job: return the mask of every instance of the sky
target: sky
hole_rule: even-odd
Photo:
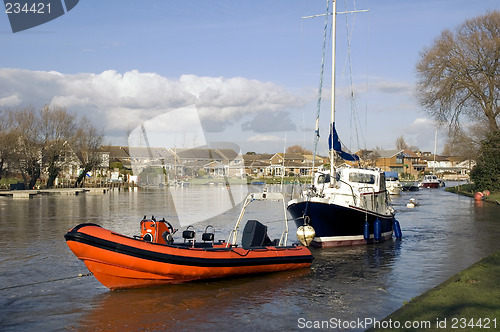
[[[158,138],[148,144],[179,148],[200,146],[217,142],[236,144],[244,154],[249,151],[264,153],[282,152],[288,146],[299,145],[312,150],[322,55],[324,17],[301,19],[305,16],[325,13],[326,0],[229,1],[133,0],[110,1],[82,0],[71,10],[53,21],[13,34],[6,13],[0,14],[0,108],[42,107],[47,104],[87,117],[104,132],[107,144],[128,145],[130,133],[146,127],[150,136]],[[354,152],[360,149],[395,149],[395,140],[402,135],[408,144],[426,151],[433,151],[436,125],[415,99],[416,67],[420,54],[445,29],[453,30],[466,20],[500,8],[499,0],[357,0],[338,1],[337,11],[365,9],[369,12],[337,15],[336,70],[336,127],[343,145]],[[328,54],[323,78],[319,154],[326,155],[330,113],[331,59]],[[445,130],[438,132],[438,154],[446,141]],[[331,43],[328,35],[327,54],[331,52]],[[168,134],[177,131],[177,137]]]

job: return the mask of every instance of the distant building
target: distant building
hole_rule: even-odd
[[[300,153],[276,153],[274,154],[258,154],[244,155],[243,157],[245,165],[245,170],[247,175],[259,177],[264,176],[280,176],[284,175],[288,176],[293,175],[302,176],[306,176],[311,174],[313,164],[312,161],[312,156],[304,155]],[[316,157],[315,167],[317,168],[323,164],[324,160],[320,157]]]
[[[380,150],[376,159],[375,163],[375,167],[377,167],[384,171],[391,171],[396,172],[400,175],[404,173],[409,175],[413,177],[418,177],[425,169],[427,165],[421,162],[420,157],[414,152],[410,150]]]
[[[414,178],[420,177],[427,172],[432,172],[446,178],[466,178],[471,169],[476,163],[472,161],[464,161],[460,162],[458,158],[435,155],[429,152],[425,152],[406,150],[379,150],[372,154],[377,156],[373,165],[384,171],[392,171],[401,174],[406,174]]]
[[[134,175],[139,175],[147,168],[161,168],[173,177],[190,175],[195,176],[199,170],[204,170],[209,176],[218,177],[234,177],[244,175],[243,166],[243,159],[239,153],[231,149],[207,149],[195,148],[191,149],[181,148],[158,148],[111,146],[106,147],[110,154],[110,162],[120,162],[124,168],[133,170]]]

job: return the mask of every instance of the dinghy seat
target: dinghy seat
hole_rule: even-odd
[[[192,244],[193,248],[194,247],[196,232],[194,229],[194,227],[190,225],[183,231],[182,236],[184,240],[185,244],[187,242]]]
[[[243,231],[242,238],[242,247],[244,248],[259,247],[273,245],[267,234],[267,226],[263,225],[263,224],[256,220],[248,220]]]
[[[214,226],[208,225],[205,230],[205,231],[202,235],[202,241],[207,242],[212,242],[212,245],[214,242],[214,235],[215,231],[213,227]],[[208,231],[211,227],[212,232],[208,232]]]

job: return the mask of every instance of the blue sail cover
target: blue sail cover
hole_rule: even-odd
[[[332,123],[331,126],[330,130],[329,143],[329,148],[331,151],[332,147],[332,142],[333,144],[333,148],[342,159],[350,161],[359,161],[359,157],[355,154],[348,153],[343,151],[342,150],[341,144],[337,133],[335,127],[334,123]],[[333,134],[333,139],[332,136],[332,132]]]

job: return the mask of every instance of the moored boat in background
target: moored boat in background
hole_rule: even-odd
[[[419,189],[419,184],[414,182],[403,182],[402,185],[402,190],[405,191],[418,191]]]
[[[386,172],[388,171],[384,172],[385,176],[386,186],[387,191],[392,195],[400,195],[402,190],[402,185],[399,180],[399,174],[396,172]]]
[[[314,229],[315,235],[310,243],[303,243],[318,247],[331,247],[364,244],[387,240],[393,237],[393,228],[397,237],[402,237],[399,224],[395,217],[395,212],[389,201],[389,195],[386,190],[384,173],[374,169],[363,169],[347,167],[336,168],[335,176],[336,180],[332,180],[328,171],[316,173],[314,184],[303,193],[302,197],[290,200],[288,204],[288,210],[294,219],[298,228],[297,234],[300,240],[300,227],[307,225]]]
[[[315,170],[311,184],[300,196],[289,201],[287,209],[294,219],[297,226],[297,236],[304,245],[310,245],[318,247],[328,247],[364,244],[391,239],[394,231],[399,239],[401,235],[399,223],[394,217],[395,212],[390,203],[390,196],[386,189],[385,174],[378,169],[372,168],[359,168],[347,166],[335,167],[335,158],[339,157],[354,164],[359,161],[359,156],[344,151],[335,127],[335,79],[336,1],[333,1],[333,10],[329,14],[328,1],[324,32],[323,55],[316,121],[313,162],[316,158],[316,151],[319,139],[320,110],[322,90],[322,80],[327,30],[328,16],[332,17],[331,28],[332,34],[331,117],[329,127],[330,134],[328,139],[329,147],[330,165],[329,170]],[[316,17],[321,15],[309,16]]]
[[[439,180],[437,176],[432,174],[430,175],[425,175],[423,179],[419,184],[419,187],[428,188],[434,188],[443,187],[445,183],[440,180]]]

